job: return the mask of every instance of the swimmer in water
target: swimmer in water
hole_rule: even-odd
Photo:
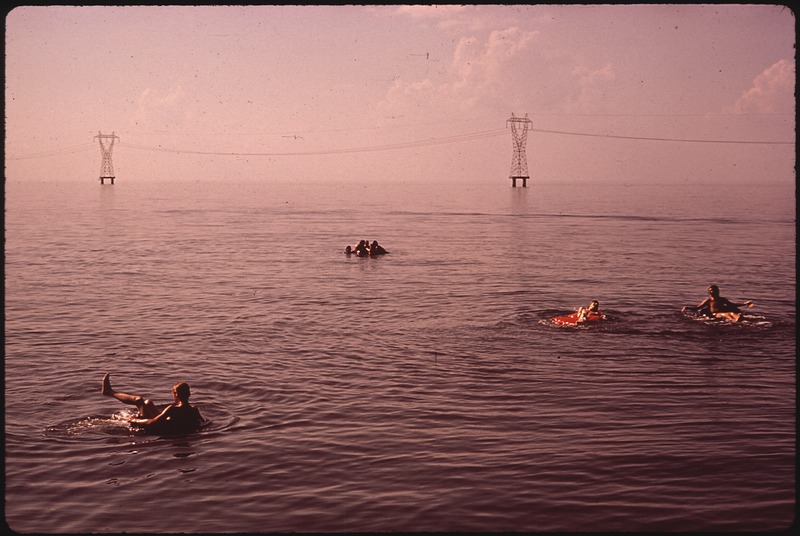
[[[384,255],[388,253],[383,246],[379,245],[375,239],[372,243],[369,249],[370,256]]]
[[[355,247],[352,251],[358,256],[369,256],[368,244],[365,240],[361,240]]]
[[[718,318],[725,319],[735,323],[740,321],[743,317],[743,313],[739,307],[751,307],[754,305],[752,301],[745,301],[741,303],[735,303],[719,295],[719,289],[717,285],[709,285],[708,290],[709,297],[696,306],[686,306],[682,307],[682,313],[688,310],[693,311],[699,311],[702,315]]]
[[[605,319],[605,315],[600,311],[599,306],[599,302],[593,299],[587,307],[580,307],[577,312],[578,314],[578,322],[583,322],[589,319]]]
[[[137,395],[132,395],[115,391],[110,385],[110,375],[108,372],[103,378],[101,391],[103,395],[113,397],[126,404],[136,406],[138,410],[138,417],[131,419],[131,423],[150,431],[160,433],[187,433],[197,430],[205,421],[197,408],[189,403],[190,391],[189,385],[185,382],[178,382],[172,388],[173,402],[161,410],[150,400]]]

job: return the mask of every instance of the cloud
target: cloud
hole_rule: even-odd
[[[744,92],[734,105],[733,108],[736,113],[774,113],[793,112],[795,108],[795,66],[793,62],[784,59],[774,64],[756,77],[751,88]]]
[[[571,71],[572,78],[576,81],[575,94],[565,105],[566,111],[575,113],[591,111],[602,108],[603,103],[608,102],[609,98],[608,91],[609,83],[614,82],[616,78],[612,65],[608,64],[599,69],[593,69],[583,66],[576,67]]]
[[[187,108],[187,94],[180,85],[163,91],[148,88],[143,91],[138,100],[138,105],[134,115],[134,123],[139,128],[149,128],[159,130],[179,129],[185,127],[188,121],[193,120],[194,114]]]
[[[524,56],[528,52],[537,33],[523,31],[516,27],[509,28],[493,31],[483,38],[471,36],[461,37],[455,46],[452,57],[445,70],[435,82],[429,78],[418,80],[396,79],[378,106],[383,116],[413,116],[416,112],[429,114],[431,109],[443,115],[467,113],[480,113],[485,109],[497,106],[498,100],[511,93],[509,86],[525,88],[524,81],[518,81],[519,64],[526,61]]]

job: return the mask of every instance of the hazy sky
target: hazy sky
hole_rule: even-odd
[[[512,135],[505,122],[513,114],[531,119],[526,154],[532,182],[617,181],[794,182],[795,144],[795,21],[793,11],[778,5],[441,5],[425,6],[16,7],[6,16],[6,179],[98,180],[101,162],[97,132],[120,136],[112,155],[118,181],[223,179],[227,180],[492,181],[507,185],[512,159]]]

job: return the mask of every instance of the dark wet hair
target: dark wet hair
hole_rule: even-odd
[[[175,392],[180,400],[185,402],[189,400],[190,394],[190,390],[189,385],[185,382],[179,382],[172,388]]]

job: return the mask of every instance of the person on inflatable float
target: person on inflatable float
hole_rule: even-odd
[[[587,307],[580,307],[577,312],[578,314],[578,322],[582,322],[586,321],[590,319],[605,319],[605,315],[600,311],[599,306],[599,302],[593,299]]]
[[[743,313],[739,307],[753,307],[753,301],[745,301],[741,303],[735,303],[720,295],[719,289],[717,285],[713,284],[707,288],[709,297],[696,306],[686,306],[682,307],[682,313],[688,310],[695,311],[699,311],[701,315],[717,318],[722,318],[735,323],[742,319]]]
[[[189,403],[190,391],[189,385],[185,382],[178,382],[172,388],[174,402],[161,410],[150,400],[137,395],[132,395],[115,391],[110,384],[110,375],[108,372],[103,379],[101,393],[106,396],[111,396],[124,403],[136,406],[138,410],[138,417],[130,419],[131,423],[148,431],[158,433],[187,433],[197,430],[205,421],[197,408]]]

